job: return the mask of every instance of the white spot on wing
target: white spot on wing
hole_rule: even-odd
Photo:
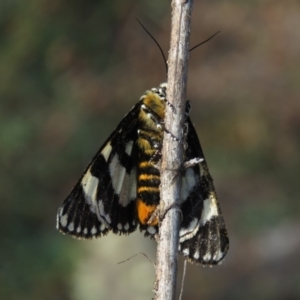
[[[60,223],[62,227],[66,227],[68,220],[68,215],[66,214],[62,216],[60,220]]]
[[[56,228],[59,229],[59,223],[62,216],[62,211],[63,211],[62,207],[60,207],[57,214],[56,221]]]
[[[72,232],[73,230],[74,232],[74,224],[75,223],[71,222],[68,227],[68,230]]]
[[[80,233],[81,231],[81,226],[79,225],[76,230],[77,233]]]
[[[85,227],[83,233],[86,235],[88,233],[88,229],[86,228]]]
[[[93,213],[96,213],[97,211],[97,189],[99,182],[98,178],[92,175],[89,168],[84,175],[81,182],[82,187],[87,201],[90,205],[90,208]],[[99,219],[99,215],[97,213],[98,217]]]
[[[109,156],[112,150],[112,147],[110,143],[108,142],[107,144],[103,149],[101,153],[105,159],[107,162],[109,157]]]
[[[196,179],[199,177],[193,172],[195,171],[191,168],[188,168],[185,173],[185,177],[184,175],[182,179],[181,196],[181,200],[182,202],[186,200],[195,186],[196,184]]]
[[[124,230],[126,230],[126,232],[129,228],[129,223],[127,222],[124,226]]]
[[[184,256],[188,256],[190,251],[189,248],[187,248],[182,251],[182,252]]]
[[[156,228],[153,226],[148,226],[147,229],[148,233],[152,235],[154,235],[156,232]]]
[[[118,230],[122,230],[123,227],[121,223],[118,223],[117,226]]]
[[[217,202],[216,197],[212,194],[211,194],[208,199],[204,200],[203,203],[203,210],[201,218],[201,223],[204,225],[214,217],[219,216]]]
[[[196,250],[196,251],[193,256],[195,260],[198,260],[200,256],[199,250]]]
[[[136,198],[136,189],[137,181],[136,170],[137,169],[133,168],[130,173],[131,174],[126,173],[124,178],[123,183],[121,190],[119,194],[119,204],[123,206],[123,207],[127,206],[130,202],[135,200]]]
[[[128,153],[126,154],[131,155],[132,150],[133,146],[133,141],[129,141],[131,142],[128,142],[125,148],[125,153]]]
[[[203,257],[203,259],[206,263],[207,262],[211,260],[211,254],[210,253],[206,253]]]
[[[91,230],[91,234],[94,235],[97,233],[97,230],[95,226],[93,226]]]
[[[126,170],[121,164],[119,160],[118,155],[115,155],[109,165],[110,175],[112,180],[112,184],[114,189],[115,194],[119,195],[123,184]]]
[[[216,251],[218,252],[214,254],[213,259],[214,261],[218,261],[222,259],[223,258],[225,254],[223,252],[219,251]]]

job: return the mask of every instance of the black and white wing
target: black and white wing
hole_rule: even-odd
[[[200,163],[187,168],[182,180],[182,196],[183,202],[181,207],[183,214],[183,218],[179,235],[179,252],[193,262],[205,265],[216,265],[223,259],[227,252],[229,247],[229,241],[223,217],[219,205],[212,179],[196,132],[189,116],[187,122],[188,127],[186,157],[187,161],[197,158],[201,159]]]
[[[136,143],[138,132],[138,115],[140,108],[140,103],[137,103],[127,115],[123,119],[92,160],[75,186],[58,211],[57,218],[57,229],[78,238],[90,238],[104,235],[111,230],[115,233],[124,234],[128,234],[135,230],[137,226],[136,211],[136,185],[137,178],[136,171],[137,147]]]

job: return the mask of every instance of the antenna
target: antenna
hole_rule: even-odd
[[[166,70],[166,75],[168,72],[168,67],[166,58],[164,53],[161,47],[154,37],[152,35],[140,21],[136,18],[137,21],[146,32],[152,39],[155,42],[159,49],[162,55],[164,62]]]
[[[219,33],[221,32],[219,31],[218,31],[210,37],[204,41],[196,45],[189,50],[189,52],[190,52],[198,47],[202,45],[210,40]]]
[[[168,72],[168,67],[166,58],[164,53],[161,47],[157,41],[153,36],[139,20],[139,19],[136,18],[137,21],[146,32],[152,39],[158,47],[163,58],[166,70],[166,75]],[[218,31],[210,37],[204,41],[196,45],[189,50],[189,52],[190,52],[202,45],[209,41],[215,36],[219,33],[221,32],[219,31]]]

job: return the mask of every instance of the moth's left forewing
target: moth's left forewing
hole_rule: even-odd
[[[111,230],[116,233],[127,234],[135,230],[137,225],[135,208],[136,190],[136,164],[137,146],[136,146],[138,119],[138,113],[141,106],[138,102],[124,118],[115,130],[106,141],[92,160],[75,186],[58,211],[57,218],[57,227],[61,232],[73,235],[78,238],[90,238],[100,236]]]

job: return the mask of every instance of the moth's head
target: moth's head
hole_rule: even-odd
[[[166,101],[167,84],[168,83],[161,83],[158,88],[152,88],[151,91],[157,94],[161,99],[161,100]]]

